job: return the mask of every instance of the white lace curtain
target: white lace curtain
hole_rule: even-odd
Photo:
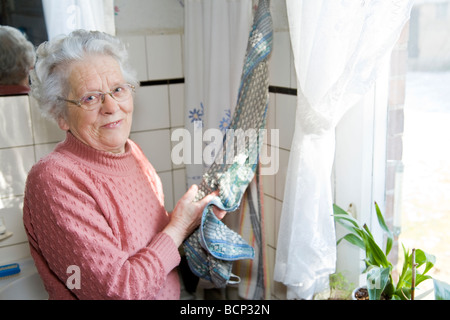
[[[42,0],[46,25],[49,40],[60,34],[69,34],[72,30],[80,29],[102,31],[113,35],[115,34],[114,11],[114,7],[113,0]]]
[[[336,257],[336,244],[334,224],[332,216],[332,195],[330,182],[335,150],[335,127],[346,111],[362,98],[375,81],[380,62],[392,49],[404,25],[408,20],[413,0],[408,0],[287,0],[287,11],[297,79],[298,97],[295,130],[288,167],[284,198],[278,240],[274,279],[285,284],[288,288],[287,299],[310,299],[314,294],[328,287],[328,276],[335,271]]]

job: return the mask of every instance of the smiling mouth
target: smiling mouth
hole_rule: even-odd
[[[106,128],[115,128],[119,126],[122,122],[122,120],[117,120],[119,121],[112,122],[107,124],[101,127]]]

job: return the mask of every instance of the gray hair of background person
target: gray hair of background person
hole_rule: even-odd
[[[37,50],[37,60],[35,68],[30,72],[31,80],[31,94],[38,102],[39,107],[43,116],[57,122],[60,117],[65,119],[66,113],[66,102],[58,100],[58,97],[67,97],[71,88],[69,86],[68,80],[70,73],[70,64],[74,62],[81,61],[87,56],[98,55],[105,55],[113,57],[118,63],[121,69],[125,81],[133,85],[137,86],[138,82],[135,75],[128,62],[128,53],[124,44],[117,38],[102,32],[81,30],[77,30],[67,35],[62,35],[40,45]]]
[[[35,61],[35,49],[33,44],[27,40],[26,36],[17,29],[9,26],[0,26],[0,85],[15,85],[22,84],[24,79],[28,79],[28,75],[31,68],[33,68]]]

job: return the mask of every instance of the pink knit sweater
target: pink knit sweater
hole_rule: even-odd
[[[96,150],[84,144],[68,133],[65,141],[57,145],[54,151],[36,164],[30,171],[26,186],[23,213],[23,218],[30,245],[31,253],[51,299],[179,299],[180,287],[176,267],[180,261],[178,249],[172,239],[161,230],[170,222],[165,210],[162,187],[159,177],[138,146],[129,139],[125,154],[114,154]]]

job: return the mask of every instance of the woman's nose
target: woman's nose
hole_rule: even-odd
[[[111,114],[115,112],[119,109],[118,104],[118,103],[110,94],[106,93],[105,92],[103,99],[101,107],[101,112],[107,114]]]

